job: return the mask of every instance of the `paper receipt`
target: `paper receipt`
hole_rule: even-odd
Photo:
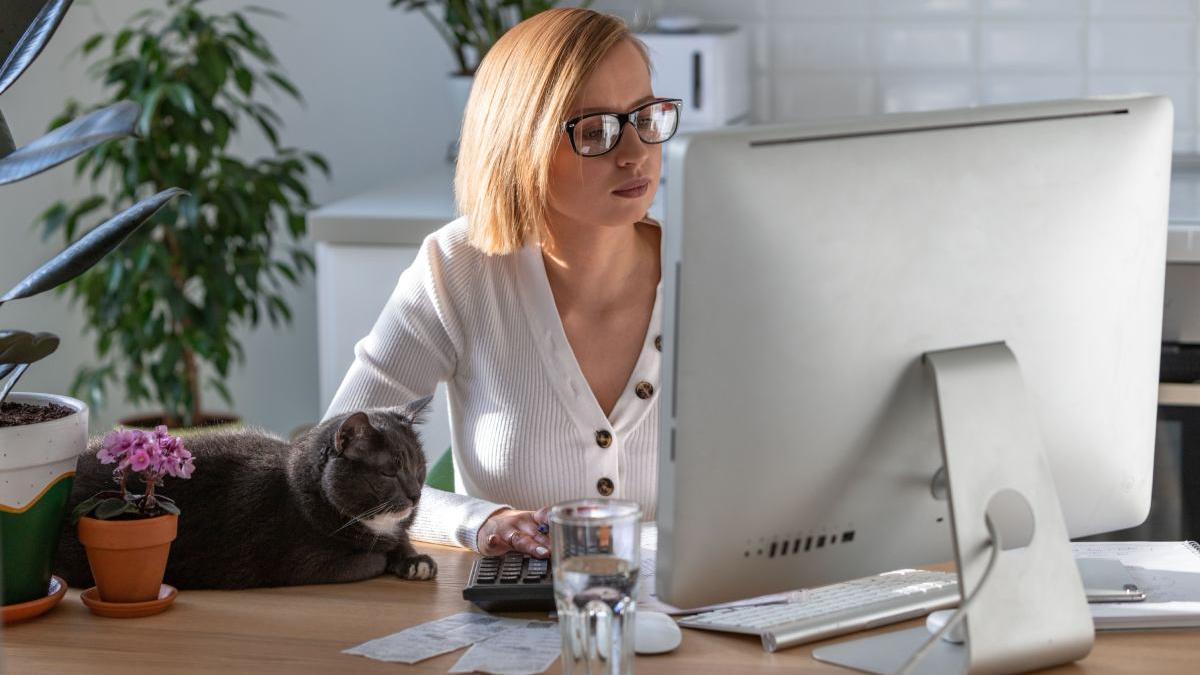
[[[521,629],[528,621],[471,613],[460,613],[446,618],[412,627],[390,635],[372,640],[342,651],[347,654],[359,655],[383,661],[411,664],[498,636],[515,629]],[[557,631],[555,631],[555,647],[557,651]]]
[[[528,621],[521,627],[505,631],[495,637],[474,644],[448,672],[453,673],[481,672],[496,675],[532,675],[546,671],[560,655],[560,634],[558,624],[554,622]]]

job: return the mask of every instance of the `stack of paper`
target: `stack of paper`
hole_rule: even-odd
[[[1178,627],[1200,627],[1200,544],[1190,542],[1117,542],[1073,543],[1073,552],[1076,558],[1111,558],[1122,561],[1147,598],[1140,602],[1090,604],[1096,630],[1111,630]]]

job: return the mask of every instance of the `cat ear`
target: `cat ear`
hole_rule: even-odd
[[[401,414],[410,419],[414,425],[424,421],[418,417],[424,412],[426,408],[433,399],[433,394],[409,403],[401,409]]]
[[[358,411],[347,417],[341,424],[335,436],[335,452],[339,455],[349,454],[354,455],[355,451],[366,448],[375,430],[370,424],[366,412]]]

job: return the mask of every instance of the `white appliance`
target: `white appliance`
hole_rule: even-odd
[[[648,47],[652,64],[652,85],[655,95],[681,99],[683,103],[678,134],[748,123],[750,116],[750,48],[745,30],[736,26],[700,26],[681,32],[660,29],[637,33],[637,37]],[[666,208],[665,204],[667,168],[664,160],[659,189],[649,211],[651,216],[663,221]]]
[[[637,37],[648,47],[653,66],[652,83],[656,95],[682,98],[684,102],[679,132],[707,129],[748,122],[750,107],[750,78],[749,45],[745,30],[735,26],[707,26],[688,32],[665,32],[660,30],[638,33]]]

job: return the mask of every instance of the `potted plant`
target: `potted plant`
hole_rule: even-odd
[[[125,247],[70,284],[70,295],[83,306],[100,359],[78,370],[70,390],[95,408],[103,406],[110,386],[120,385],[130,403],[155,405],[146,417],[121,422],[149,429],[161,423],[180,428],[230,421],[205,409],[202,398],[208,390],[234,406],[224,381],[233,362],[244,359],[235,328],[257,326],[262,315],[276,325],[291,321],[290,309],[282,293],[286,284],[295,284],[315,267],[311,256],[299,241],[306,231],[305,213],[311,206],[305,177],[310,168],[329,170],[321,155],[280,145],[278,114],[261,100],[265,93],[276,91],[300,101],[300,91],[283,75],[268,44],[252,26],[251,13],[274,14],[259,8],[208,14],[198,0],[171,0],[162,7],[143,9],[124,28],[87,37],[79,51],[113,99],[129,98],[143,105],[136,127],[148,141],[103,147],[82,156],[75,170],[98,186],[118,185],[111,198],[96,194],[75,202],[54,204],[40,219],[44,234],[72,240],[81,224],[102,204],[125,205],[139,192],[178,184],[190,194],[165,210],[153,226],[133,236]],[[270,155],[250,161],[235,155],[229,141],[252,123],[269,141]],[[65,123],[84,109],[72,100],[54,124]]]
[[[155,489],[167,476],[189,479],[194,469],[194,460],[180,438],[169,435],[167,427],[159,426],[152,431],[133,429],[115,429],[105,437],[96,455],[102,464],[117,464],[113,476],[120,490],[101,492],[80,503],[72,513],[72,522],[77,524],[80,542],[84,545],[96,586],[80,596],[95,613],[116,616],[142,616],[164,610],[174,600],[176,590],[162,583],[170,547],[176,535],[179,510],[172,500]],[[134,494],[128,488],[128,478],[138,475],[145,487],[144,494]],[[114,605],[140,605],[144,612],[132,613]]]
[[[407,11],[418,11],[428,19],[451,50],[458,68],[447,75],[447,84],[451,109],[461,115],[467,103],[475,72],[485,55],[501,36],[519,22],[557,5],[559,0],[389,0],[392,8],[401,7]],[[453,162],[457,156],[457,138],[450,143],[447,152],[447,160]],[[586,8],[592,4],[592,0],[584,0],[579,6]]]
[[[3,597],[3,620],[9,622],[31,618],[53,607],[65,592],[65,583],[51,576],[50,569],[72,485],[76,459],[86,446],[89,407],[77,399],[52,394],[12,393],[13,387],[30,366],[57,350],[59,338],[51,333],[0,329],[0,463],[0,593]],[[18,149],[0,113],[0,186],[18,182],[118,138],[132,135],[141,110],[135,103],[119,102],[88,114]],[[0,304],[36,295],[70,281],[103,258],[182,191],[171,187],[134,203],[80,237],[58,255],[32,272],[0,297]],[[70,0],[12,0],[0,15],[0,36],[21,35],[17,40],[0,45],[0,96],[39,55],[71,5]]]

